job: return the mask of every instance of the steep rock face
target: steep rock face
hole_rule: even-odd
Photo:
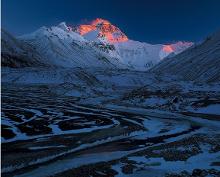
[[[193,47],[173,57],[167,58],[151,69],[151,73],[152,72],[163,75],[174,75],[184,80],[189,80],[201,82],[213,82],[220,81],[220,31],[219,31],[214,34],[206,39],[204,42],[199,45]]]

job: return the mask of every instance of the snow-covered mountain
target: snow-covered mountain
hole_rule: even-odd
[[[165,44],[167,45],[159,44],[154,45],[146,43],[130,40],[119,28],[113,25],[108,21],[103,19],[97,18],[97,19],[88,24],[84,25],[79,25],[75,30],[86,39],[90,41],[100,41],[115,45],[116,51],[119,56],[121,61],[125,64],[135,69],[144,70],[148,69],[153,66],[166,57],[171,54],[174,55],[180,53],[189,47],[190,47],[194,44],[191,42],[179,42],[172,44]]]
[[[56,26],[48,27],[42,27],[32,33],[21,36],[17,38],[13,37],[6,32],[5,31],[2,38],[4,51],[4,62],[6,66],[9,61],[13,63],[16,57],[7,57],[10,56],[19,56],[13,51],[19,50],[15,52],[24,57],[18,57],[25,61],[27,60],[29,64],[25,64],[28,66],[31,65],[30,61],[36,61],[46,66],[69,67],[83,67],[126,68],[136,70],[147,70],[156,64],[161,60],[171,54],[176,55],[194,44],[190,42],[182,42],[166,45],[159,44],[155,45],[131,40],[117,27],[111,24],[109,21],[98,18],[90,23],[72,27],[63,22]],[[24,56],[22,53],[28,53]],[[9,42],[11,41],[17,41],[15,42]],[[16,50],[12,49],[16,47]]]
[[[31,46],[20,41],[7,32],[3,29],[1,29],[1,62],[2,66],[15,67],[35,66],[39,66],[43,64],[40,62],[41,58],[40,54]]]
[[[113,25],[108,21],[100,18],[98,18],[89,23],[90,24],[85,24],[79,25],[76,29],[77,32],[81,35],[85,37],[86,39],[95,41],[96,40],[106,41],[110,43],[124,42],[128,40],[128,37],[117,27]]]
[[[219,31],[214,34],[206,38],[206,40],[200,44],[193,47],[173,57],[167,58],[165,59],[160,63],[151,69],[152,72],[163,75],[173,75],[178,76],[185,80],[189,80],[203,82],[211,82],[220,81],[220,31]]]
[[[167,45],[157,44],[154,45],[142,42],[135,41],[131,40],[128,40],[128,41],[120,43],[116,43],[114,44],[123,62],[124,63],[136,69],[141,70],[146,70],[152,67],[161,61],[161,60],[170,55],[175,55],[182,52],[183,51],[189,47],[190,47],[194,44],[190,42],[178,42],[174,44]]]
[[[111,50],[115,50],[111,46],[103,43],[89,42],[80,35],[72,30],[71,28],[66,26],[67,25],[63,22],[57,26],[53,26],[49,28],[45,27],[42,27],[36,31],[30,34],[24,35],[19,37],[19,40],[23,42],[23,43],[27,43],[33,46],[46,60],[45,62],[48,64],[63,67],[111,67],[122,66],[118,58],[111,54]]]

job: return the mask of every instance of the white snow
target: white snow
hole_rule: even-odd
[[[92,43],[88,41],[82,36],[75,32],[69,30],[64,22],[57,26],[53,26],[49,28],[43,27],[34,32],[30,34],[24,35],[19,37],[18,40],[25,43],[28,43],[35,47],[37,52],[41,55],[41,62],[51,66],[64,67],[68,68],[79,67],[98,67],[109,68],[123,65],[119,61],[113,57],[115,56],[94,47]]]
[[[208,83],[220,81],[219,73],[220,63],[220,58],[219,60],[220,52],[219,42],[220,40],[220,31],[219,31],[212,35],[203,42],[200,44],[193,46],[180,54],[173,57],[167,58],[151,69],[152,72],[157,73],[163,75],[167,75],[168,77],[173,75],[179,78],[177,79],[179,80],[183,80],[201,82],[206,82]]]
[[[129,157],[129,160],[133,160],[137,162],[137,163],[141,163],[142,162],[146,164],[144,165],[149,167],[147,168],[154,168],[152,169],[162,170],[166,172],[176,172],[174,173],[180,172],[184,170],[191,172],[195,169],[197,168],[202,169],[210,169],[208,168],[220,169],[216,166],[211,166],[211,163],[219,158],[220,152],[213,153],[209,153],[205,148],[207,147],[203,146],[202,147],[203,152],[197,155],[193,156],[189,158],[185,161],[165,161],[164,158],[148,158],[141,156],[137,156]]]
[[[211,104],[213,105],[209,105],[206,107],[200,107],[193,110],[193,112],[199,113],[210,114],[220,115],[220,104]]]
[[[150,68],[161,61],[163,59],[171,53],[172,52],[164,51],[163,49],[164,45],[160,44],[149,44],[144,42],[140,42],[131,40],[128,40],[128,41],[114,44],[121,58],[122,62],[138,70],[146,70]],[[192,45],[192,43],[188,43],[178,42],[170,45],[173,46],[174,50],[174,54],[176,54],[180,53]]]
[[[162,98],[154,97],[150,97],[152,98],[148,98],[142,103],[148,105],[149,106],[153,106],[162,105],[168,102],[167,101],[167,100]]]
[[[83,35],[74,32],[70,26],[67,26],[65,22],[61,22],[59,25],[50,27],[42,27],[32,33],[23,35],[17,38],[11,38],[5,33],[3,34],[3,38],[6,42],[4,50],[11,51],[7,48],[12,48],[16,51],[21,54],[29,51],[27,46],[31,46],[33,49],[30,55],[30,60],[32,55],[37,56],[37,61],[43,65],[72,68],[73,67],[91,67],[114,68],[125,68],[139,70],[147,70],[157,63],[170,53],[163,50],[164,45],[158,44],[153,45],[151,44],[131,40],[120,42],[111,43],[107,41],[105,37],[98,35],[100,30],[96,29],[91,31]],[[177,43],[171,44],[174,49],[175,54],[179,53],[192,45],[187,43],[179,42]],[[119,37],[124,34],[117,27],[117,31],[111,34],[115,38]],[[109,49],[108,46],[111,46],[114,45],[116,49]],[[25,51],[18,45],[25,46]],[[97,47],[100,43],[103,46]]]

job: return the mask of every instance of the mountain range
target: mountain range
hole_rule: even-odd
[[[2,62],[3,66],[10,66],[15,67],[39,65],[45,66],[66,67],[89,67],[124,68],[135,70],[147,70],[165,58],[171,56],[178,54],[194,45],[192,42],[179,42],[171,44],[148,44],[148,43],[131,40],[117,27],[112,24],[108,21],[103,19],[98,18],[87,24],[83,24],[76,26],[67,25],[63,22],[56,26],[48,27],[42,27],[34,32],[17,37],[13,36],[4,30],[2,30]]]
[[[11,67],[37,67],[80,68],[122,69],[126,69],[136,71],[148,71],[155,74],[165,76],[165,75],[174,76],[184,80],[212,82],[219,81],[220,75],[219,69],[220,67],[220,32],[215,33],[206,38],[203,42],[196,44],[189,42],[184,42],[180,41],[172,44],[152,44],[131,40],[117,27],[112,24],[108,21],[103,19],[98,18],[87,24],[83,24],[76,26],[71,26],[63,22],[56,26],[48,27],[43,27],[31,33],[16,37],[2,29],[2,50],[1,54],[2,58],[2,66]]]

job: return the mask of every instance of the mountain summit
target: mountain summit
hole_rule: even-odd
[[[11,48],[15,47],[13,42],[9,41],[16,41],[23,46],[25,52],[29,54],[27,57],[22,57],[24,52],[22,53],[23,50],[17,50],[20,52],[14,53],[8,51],[4,53],[5,59],[12,55],[18,58],[31,58],[27,63],[32,61],[32,54],[37,54],[33,63],[39,62],[50,66],[75,67],[119,67],[137,70],[147,70],[155,65],[167,56],[175,56],[193,45],[191,42],[180,42],[169,44],[150,44],[129,39],[120,29],[112,24],[107,20],[97,18],[89,23],[76,26],[67,25],[64,21],[56,26],[46,27],[45,26],[31,33],[15,38],[12,40],[8,40],[7,35],[3,36],[5,40],[4,46]],[[23,66],[25,62],[14,64],[14,59],[9,61],[16,66]],[[8,65],[8,60],[4,60],[6,65]],[[28,51],[32,51],[30,56]]]
[[[128,41],[128,37],[117,27],[113,25],[108,21],[100,18],[94,19],[91,23],[83,25],[83,24],[78,26],[77,28],[77,32],[81,35],[90,40],[95,40],[93,39],[99,38],[107,40],[107,42],[111,43],[122,42]]]

